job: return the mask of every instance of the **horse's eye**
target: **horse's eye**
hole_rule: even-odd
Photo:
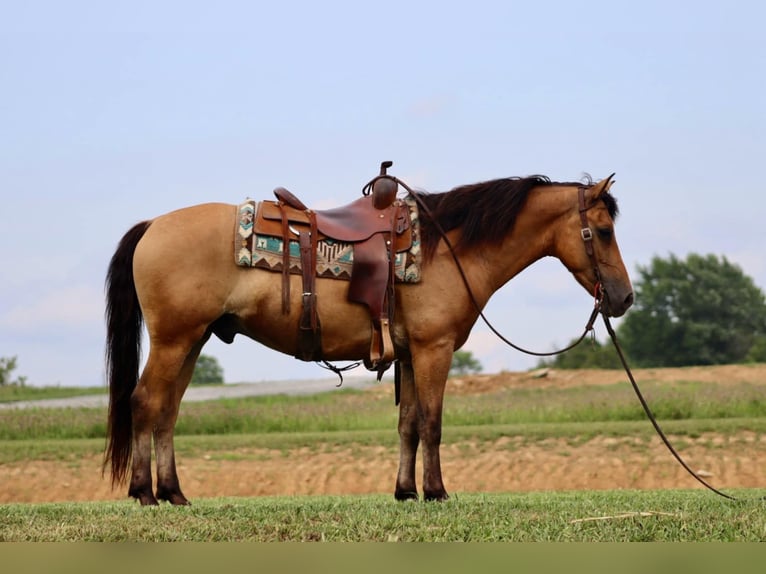
[[[613,236],[613,229],[610,227],[604,227],[600,228],[597,228],[597,232],[600,238],[604,240],[608,240],[612,238]]]

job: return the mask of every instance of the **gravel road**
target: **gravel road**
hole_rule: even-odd
[[[232,398],[263,395],[285,394],[290,395],[301,395],[332,391],[338,389],[339,378],[316,379],[288,381],[265,381],[253,383],[245,383],[229,384],[221,386],[195,386],[188,388],[182,401],[203,401],[224,398]],[[0,410],[31,408],[53,408],[106,407],[109,399],[105,393],[68,398],[22,401],[0,403]],[[374,377],[344,377],[342,388],[364,389],[376,384]]]

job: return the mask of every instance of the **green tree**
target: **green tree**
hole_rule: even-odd
[[[538,367],[550,367],[562,369],[577,369],[582,368],[605,369],[612,369],[623,368],[619,358],[610,341],[602,344],[597,339],[585,339],[580,344],[566,352],[542,360],[538,363]],[[569,344],[573,344],[576,339],[572,339]]]
[[[750,349],[746,358],[746,362],[753,362],[766,363],[766,335],[760,335],[756,337],[754,342]]]
[[[723,256],[690,254],[684,261],[673,255],[666,259],[654,257],[648,267],[638,266],[639,278],[635,282],[636,302],[616,331],[635,366],[651,367],[720,364],[744,362],[753,347],[766,333],[766,301],[763,293],[743,271]]]
[[[224,384],[224,379],[223,369],[216,358],[211,356],[202,354],[198,358],[192,378],[191,384]]]
[[[21,376],[13,380],[11,376],[17,365],[17,356],[12,357],[0,357],[0,386],[13,385],[24,386],[26,382],[26,377]]]
[[[474,357],[470,351],[459,350],[454,352],[450,369],[450,375],[465,375],[471,373],[477,373],[482,370],[482,366],[478,360]]]

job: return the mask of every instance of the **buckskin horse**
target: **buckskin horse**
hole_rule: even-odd
[[[227,343],[240,333],[281,352],[299,356],[301,334],[297,326],[305,313],[306,294],[300,277],[234,264],[238,205],[210,203],[177,210],[133,226],[122,238],[109,264],[106,281],[107,371],[109,391],[108,440],[104,456],[104,473],[110,468],[113,487],[126,482],[130,466],[129,496],[148,506],[164,500],[176,505],[189,504],[179,485],[174,450],[174,430],[180,404],[204,344],[214,334]],[[463,345],[490,296],[530,264],[545,256],[557,257],[588,293],[595,294],[597,307],[607,316],[620,317],[633,303],[633,291],[613,232],[618,203],[610,192],[612,176],[600,181],[556,183],[543,176],[499,179],[461,186],[439,194],[408,190],[416,198],[422,254],[419,282],[393,284],[390,335],[393,345],[399,413],[400,459],[394,494],[397,500],[418,499],[415,473],[417,448],[422,444],[422,489],[425,500],[447,500],[441,472],[440,451],[444,391],[453,353]],[[369,360],[377,329],[370,327],[370,308],[349,299],[349,282],[320,276],[310,280],[316,322],[321,324],[321,359],[326,361]],[[146,325],[151,350],[139,379],[142,324]],[[152,440],[156,451],[156,491],[152,482]],[[285,298],[277,296],[293,283]],[[314,237],[323,231],[312,226]]]

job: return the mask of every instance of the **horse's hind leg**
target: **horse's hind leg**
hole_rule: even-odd
[[[418,498],[415,475],[416,469],[416,458],[419,441],[417,398],[414,383],[412,365],[400,359],[400,396],[398,429],[400,440],[400,458],[395,493],[395,500],[409,500]]]
[[[157,479],[156,496],[158,500],[165,500],[175,505],[186,505],[190,503],[181,491],[176,467],[174,449],[174,431],[181,400],[193,374],[194,369],[201,350],[210,335],[208,335],[196,344],[186,357],[174,387],[175,393],[174,397],[167,397],[167,407],[154,429],[154,440],[157,464]]]
[[[131,478],[128,495],[139,500],[142,505],[154,505],[158,503],[153,493],[151,467],[152,439],[154,435],[157,455],[158,480],[157,485],[158,498],[177,504],[189,504],[181,492],[176,472],[173,442],[173,432],[181,398],[190,379],[194,364],[201,345],[165,344],[152,340],[150,354],[137,386],[131,398],[133,418],[133,457]]]
[[[138,384],[131,397],[131,404],[133,435],[131,479],[128,491],[128,496],[135,498],[143,505],[154,505],[158,504],[152,489],[151,461],[152,437],[151,431],[153,418],[149,411],[149,395],[145,382],[147,378],[147,367],[142,374]]]

